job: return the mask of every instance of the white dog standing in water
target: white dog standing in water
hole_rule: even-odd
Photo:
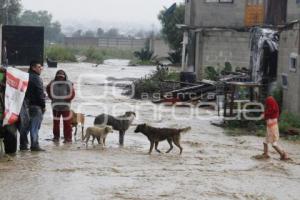
[[[99,126],[95,126],[93,127],[89,127],[86,129],[86,133],[83,139],[82,139],[83,141],[86,140],[86,149],[88,146],[88,142],[91,136],[93,137],[92,143],[94,144],[94,141],[96,137],[97,139],[99,144],[105,145],[105,141],[108,134],[108,133],[112,133],[113,131],[112,127],[108,126],[102,126],[104,127]]]

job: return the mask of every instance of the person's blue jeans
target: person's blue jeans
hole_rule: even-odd
[[[25,136],[27,139],[27,135],[29,131],[30,132],[31,144],[31,148],[35,148],[39,147],[39,135],[38,135],[41,124],[43,119],[43,115],[42,110],[39,106],[30,106],[29,109],[29,114],[30,118],[29,125],[27,131],[26,130],[22,130],[21,135],[24,139],[26,141]]]
[[[26,149],[28,146],[28,136],[30,121],[29,110],[28,105],[24,102],[21,109],[19,117],[18,128],[20,135],[20,149]]]

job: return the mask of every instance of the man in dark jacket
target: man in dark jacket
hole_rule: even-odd
[[[31,151],[44,151],[39,145],[39,137],[38,133],[43,119],[43,115],[45,111],[45,97],[43,83],[40,77],[43,68],[41,64],[37,61],[33,61],[30,63],[29,76],[29,82],[25,97],[25,105],[26,103],[25,109],[28,108],[29,116],[30,120],[29,121],[29,127],[23,128],[20,132],[20,150],[27,150],[28,146],[27,137],[28,132],[30,132],[31,144]]]

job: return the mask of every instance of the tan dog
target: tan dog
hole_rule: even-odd
[[[94,141],[96,137],[97,139],[99,144],[105,145],[105,141],[108,134],[108,133],[112,133],[113,131],[112,127],[108,126],[93,126],[95,127],[90,127],[86,129],[86,133],[82,140],[86,142],[86,147],[88,147],[88,142],[91,136],[93,137],[92,143],[94,144]]]
[[[77,113],[72,110],[71,109],[72,117],[72,121],[71,123],[72,127],[75,127],[74,137],[76,141],[77,129],[78,124],[80,124],[82,129],[82,139],[84,136],[83,137],[84,128],[85,118],[84,114],[80,113]]]

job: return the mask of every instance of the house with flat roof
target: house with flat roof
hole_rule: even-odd
[[[196,0],[185,0],[185,23],[182,27],[185,31],[184,38],[184,46],[185,52],[183,63],[183,67],[184,71],[195,72],[199,80],[205,78],[204,71],[206,67],[211,66],[218,68],[223,68],[226,62],[230,62],[233,67],[245,67],[249,69],[253,68],[251,61],[253,54],[250,42],[253,36],[253,27],[268,27],[275,31],[279,30],[278,34],[280,37],[277,52],[271,52],[270,44],[266,43],[262,45],[261,70],[265,75],[264,78],[268,77],[269,73],[272,77],[262,84],[269,84],[276,85],[283,88],[283,109],[291,112],[300,113],[300,63],[298,59],[300,51],[300,27],[299,22],[291,24],[294,25],[284,26],[289,22],[295,20],[300,19],[300,0]],[[277,29],[280,27],[286,27],[283,29]]]
[[[256,26],[269,25],[274,26],[287,23],[286,21],[298,16],[300,17],[300,11],[294,8],[300,8],[298,1],[276,0],[185,0],[186,9],[185,7],[185,37],[188,37],[183,41],[188,41],[186,45],[186,55],[183,63],[185,71],[195,71],[198,79],[202,79],[205,67],[209,66],[222,67],[225,62],[230,62],[232,66],[242,68],[244,67],[249,68],[249,59],[250,55],[249,42],[250,35],[249,31],[251,27]]]

